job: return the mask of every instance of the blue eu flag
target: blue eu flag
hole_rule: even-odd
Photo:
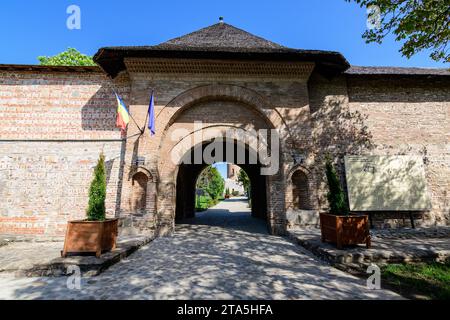
[[[155,135],[155,125],[154,106],[154,95],[152,90],[148,112],[148,119],[149,117],[148,127],[150,131],[150,135],[152,136]]]

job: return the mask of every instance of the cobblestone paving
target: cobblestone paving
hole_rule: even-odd
[[[96,277],[82,279],[80,290],[69,290],[66,284],[71,278],[60,277],[54,278],[15,278],[11,275],[0,274],[0,299],[397,299],[402,298],[395,293],[385,290],[368,290],[365,285],[365,280],[354,277],[329,266],[313,257],[306,251],[284,238],[268,235],[264,222],[251,218],[245,202],[239,199],[232,199],[218,205],[185,224],[178,225],[174,237],[159,238]]]

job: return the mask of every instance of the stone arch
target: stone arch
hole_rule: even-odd
[[[156,213],[156,198],[157,194],[156,185],[156,180],[149,170],[143,167],[137,167],[132,171],[131,176],[131,187],[130,208],[132,213],[139,215],[153,214]]]
[[[141,214],[141,215],[145,214],[146,206],[146,202],[148,178],[145,174],[141,172],[136,172],[132,177],[132,181],[131,204],[131,211],[134,213]]]
[[[166,217],[161,220],[170,221],[175,220],[176,183],[179,172],[179,166],[183,157],[193,148],[197,146],[192,146],[190,142],[193,134],[192,131],[190,134],[175,142],[164,153],[160,155],[159,169],[159,173],[161,180],[158,184],[158,208],[161,208],[161,212],[157,215],[165,215]],[[222,137],[225,131],[235,127],[229,126],[214,126],[204,129],[203,136],[203,140],[199,141],[198,145],[206,143],[213,140],[218,137]],[[257,150],[247,145],[245,140],[236,139],[236,142],[243,146],[248,146],[251,150],[252,153],[257,153]],[[172,159],[171,153],[175,148],[178,148],[176,154],[178,154],[178,159]]]
[[[186,130],[186,133],[176,141],[171,141],[171,137],[169,136],[169,132],[172,127],[181,116],[191,108],[206,101],[217,101],[211,96],[207,97],[202,97],[191,101],[188,106],[181,107],[179,111],[173,111],[174,107],[168,108],[172,111],[172,116],[168,122],[172,125],[167,125],[161,138],[158,151],[159,158],[158,165],[158,174],[162,180],[173,179],[173,167],[177,165],[173,163],[175,161],[167,161],[167,159],[172,159],[171,153],[174,148],[180,148],[179,154],[182,155],[193,146],[190,143],[192,136],[196,133],[196,129]],[[219,136],[225,136],[225,132],[228,130],[240,129],[250,133],[251,136],[256,136],[245,128],[228,124],[216,123],[202,126],[202,141],[214,139]],[[263,114],[254,105],[246,105],[248,112],[256,112],[255,116],[260,118],[261,121],[264,122],[264,129],[274,129],[274,124]],[[216,96],[217,99],[221,99],[230,102],[243,103],[242,100],[238,101],[230,97],[223,99],[223,96]],[[270,151],[270,143],[263,145]],[[168,172],[172,172],[171,176],[168,178]],[[245,141],[240,141],[238,138],[237,141],[245,144]],[[214,88],[217,86],[206,86]],[[186,146],[184,146],[184,142],[186,142]],[[282,147],[280,144],[280,150]]]
[[[292,188],[292,197],[293,199],[292,204],[294,209],[301,210],[309,210],[311,207],[309,196],[310,192],[308,184],[308,178],[304,172],[300,170],[296,170],[298,171],[294,172],[291,178]]]
[[[203,143],[207,141],[211,141],[217,138],[224,137],[226,133],[230,130],[237,129],[241,129],[249,135],[256,138],[253,133],[248,131],[244,129],[233,126],[227,125],[216,125],[212,126],[208,126],[203,128],[202,135],[202,140],[198,143]],[[178,154],[180,157],[174,162],[175,166],[179,164],[181,160],[183,155],[192,148],[191,141],[192,141],[192,137],[196,132],[192,132],[187,135],[183,137],[177,142],[175,142],[170,150],[170,153]],[[234,140],[238,143],[242,145],[247,145],[247,141],[238,136],[234,136]],[[262,143],[262,147],[266,147],[270,152],[270,145],[266,143]],[[253,152],[257,153],[258,150],[249,145]]]
[[[203,141],[192,147],[185,153],[184,161],[177,166],[176,175],[176,190],[175,197],[176,201],[175,216],[175,221],[180,221],[187,218],[191,218],[195,217],[195,209],[194,205],[195,199],[195,185],[200,174],[209,165],[206,162],[194,163],[188,161],[193,158],[194,150],[203,150],[209,147],[213,142],[215,146],[223,145],[224,149],[227,145],[232,146],[246,153],[247,157],[250,154],[256,154],[256,150],[245,144],[237,144],[237,141],[218,141]],[[260,174],[262,164],[258,160],[254,163],[250,163],[246,161],[242,163],[237,163],[236,153],[233,158],[228,158],[226,162],[235,163],[246,172],[252,182],[252,186],[250,191],[252,199],[255,199],[252,206],[251,211],[254,218],[264,219],[270,227],[270,221],[268,221],[267,208],[267,198],[266,200],[268,180],[266,176]],[[224,162],[224,157],[216,161],[219,162]]]
[[[196,87],[183,92],[172,100],[157,114],[156,119],[160,117],[163,119],[170,119],[164,129],[165,132],[173,123],[181,112],[193,105],[200,102],[208,100],[216,100],[220,99],[240,102],[252,107],[260,113],[267,121],[271,128],[280,128],[285,125],[281,116],[266,100],[262,95],[250,89],[241,86],[222,84],[215,84]]]
[[[316,209],[317,205],[315,199],[315,193],[314,180],[311,173],[308,169],[301,165],[298,165],[291,169],[287,177],[286,182],[286,206],[288,210],[312,210]]]

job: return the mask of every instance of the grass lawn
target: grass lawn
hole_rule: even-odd
[[[388,265],[382,268],[382,281],[390,286],[401,294],[408,298],[425,299],[441,299],[450,300],[450,260],[445,263],[429,263],[407,264],[394,264]]]

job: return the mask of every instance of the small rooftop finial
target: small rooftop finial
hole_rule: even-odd
[[[220,16],[219,19],[219,23],[223,23],[224,21],[224,20],[223,16]]]

